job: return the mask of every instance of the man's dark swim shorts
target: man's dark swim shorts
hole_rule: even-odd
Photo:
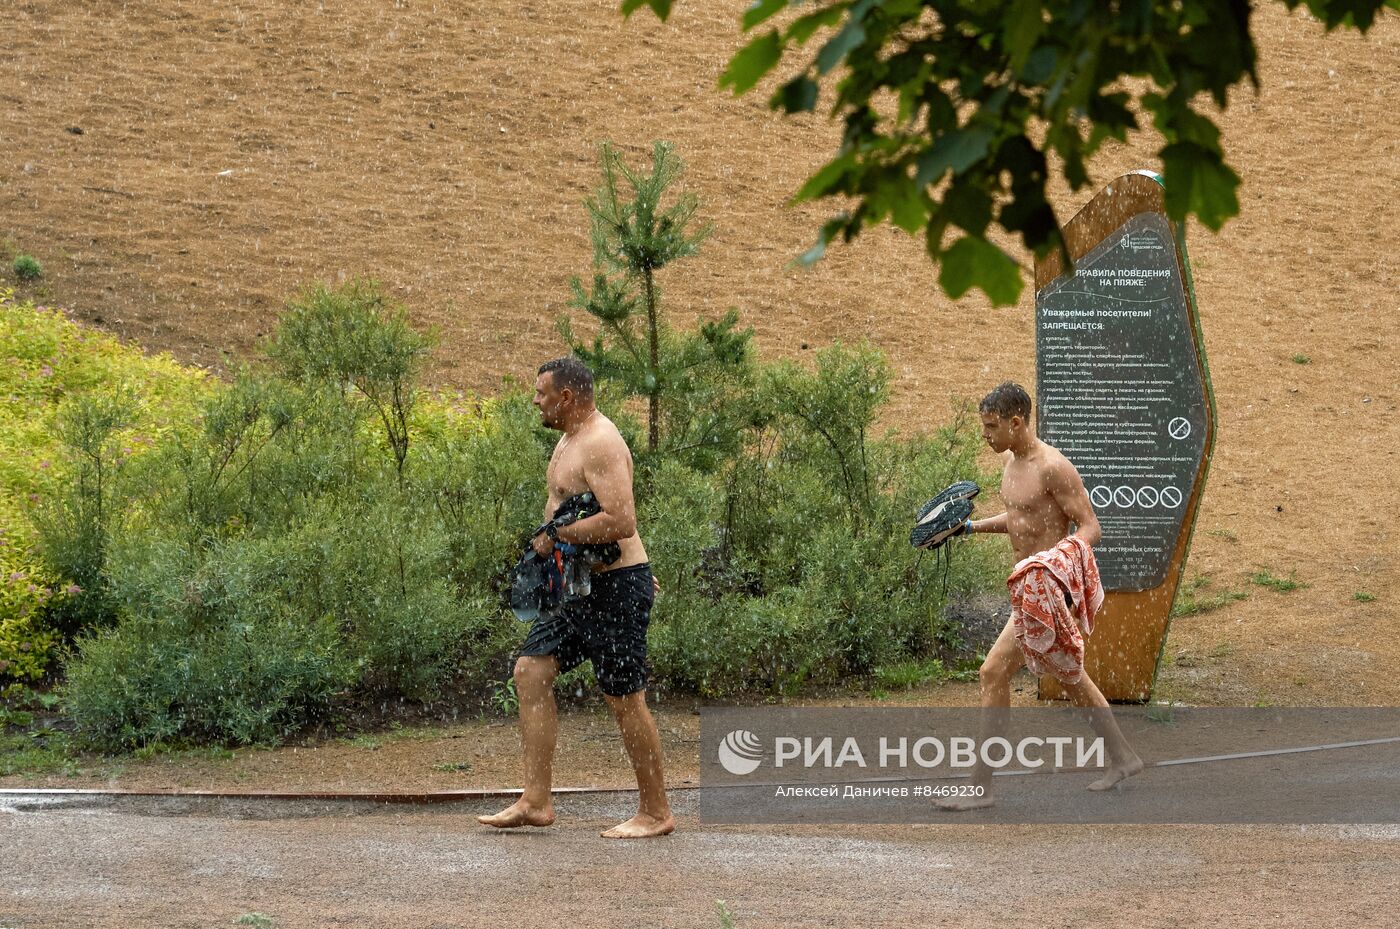
[[[646,646],[650,612],[654,598],[653,580],[649,564],[644,563],[591,575],[591,593],[587,597],[567,599],[558,615],[542,617],[534,623],[520,652],[521,656],[555,656],[561,674],[589,659],[602,692],[610,696],[625,696],[645,689],[647,683]]]

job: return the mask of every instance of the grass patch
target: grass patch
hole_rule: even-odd
[[[941,659],[910,660],[877,667],[873,673],[873,685],[868,693],[874,700],[888,699],[891,691],[908,690],[920,687],[951,682],[976,682],[983,655],[958,660],[951,669]]]
[[[1247,599],[1247,592],[1233,590],[1206,591],[1213,584],[1212,579],[1204,575],[1199,575],[1183,583],[1179,588],[1170,615],[1174,617],[1197,615],[1214,611],[1236,601]]]
[[[1207,535],[1224,540],[1231,543],[1238,543],[1238,536],[1234,531],[1227,528],[1212,529],[1207,531]]]
[[[1202,657],[1186,649],[1181,649],[1174,654],[1170,653],[1163,654],[1162,665],[1163,669],[1172,667],[1191,668],[1199,667],[1202,663]],[[1223,640],[1204,653],[1204,659],[1219,660],[1225,658],[1234,653],[1235,647],[1231,642]]]
[[[893,690],[910,689],[927,684],[950,680],[951,674],[940,659],[905,661],[877,667],[874,672],[874,680],[877,688]]]
[[[1377,598],[1372,594],[1365,591],[1358,591],[1353,594],[1353,600],[1362,603],[1367,603],[1374,602]]]
[[[443,730],[439,727],[430,725],[406,726],[396,721],[390,725],[386,736],[394,741],[421,741],[437,739],[443,737]]]
[[[1301,353],[1297,353],[1292,356],[1292,360],[1295,364],[1304,365],[1311,363],[1311,358],[1307,354]]]
[[[265,914],[255,912],[252,912],[241,915],[236,921],[236,925],[243,926],[253,927],[253,929],[276,929],[277,925],[273,919]]]
[[[1255,585],[1268,588],[1281,593],[1285,593],[1309,587],[1307,583],[1297,580],[1295,572],[1290,572],[1287,577],[1281,577],[1272,573],[1269,569],[1265,568],[1257,571],[1249,575],[1249,581]]]
[[[978,681],[980,668],[985,658],[985,654],[980,654],[974,658],[970,658],[959,660],[949,675],[949,680],[964,683],[973,683]]]
[[[73,777],[85,773],[73,751],[66,733],[49,730],[31,730],[0,735],[0,778],[14,775],[33,776],[58,775]]]
[[[447,773],[463,772],[471,770],[472,764],[469,762],[461,761],[463,762],[450,762],[440,763],[432,765],[432,770]]]

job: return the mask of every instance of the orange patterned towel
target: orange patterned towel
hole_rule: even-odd
[[[1012,622],[1028,668],[1037,675],[1050,674],[1065,684],[1077,684],[1083,671],[1084,655],[1084,638],[1092,632],[1094,619],[1105,598],[1091,545],[1073,534],[1050,549],[1031,555],[1017,564],[1007,581],[1012,607]]]

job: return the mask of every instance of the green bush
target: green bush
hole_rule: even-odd
[[[202,410],[124,476],[127,506],[107,524],[99,569],[117,625],[112,633],[84,637],[70,669],[69,700],[81,732],[99,745],[173,739],[262,740],[311,722],[333,705],[398,698],[430,703],[451,685],[480,689],[521,631],[504,611],[500,587],[524,532],[538,522],[544,459],[535,410],[518,393],[468,407],[418,392],[415,381],[426,343],[370,283],[356,282],[336,292],[317,287],[302,293],[271,345],[272,368],[247,370],[205,399]],[[288,686],[250,703],[263,672],[240,664],[242,642],[288,642]],[[181,655],[184,665],[219,667],[232,696],[199,717],[206,694],[189,675],[163,676],[147,667],[161,648]],[[110,682],[123,678],[145,682],[160,699],[134,703]]]
[[[13,260],[12,271],[18,281],[25,282],[30,282],[40,279],[43,275],[42,267],[36,259],[28,255],[20,254]]]
[[[956,652],[962,647],[960,631],[944,620],[944,582],[906,541],[918,504],[955,479],[979,476],[975,456],[981,445],[969,414],[931,436],[869,438],[873,418],[887,390],[888,370],[880,356],[870,348],[834,346],[819,353],[814,371],[784,362],[759,371],[760,392],[752,400],[753,417],[744,449],[716,479],[671,460],[651,466],[641,512],[646,541],[664,589],[656,607],[651,638],[655,673],[660,686],[720,697],[755,690],[783,692],[870,675],[878,666]],[[946,581],[948,593],[997,586],[1002,574],[994,544],[955,543]]]
[[[590,280],[573,279],[570,305],[597,324],[591,341],[577,337],[567,316],[559,321],[559,333],[600,379],[600,405],[610,416],[646,405],[646,438],[627,415],[618,422],[637,459],[639,525],[663,593],[655,607],[651,638],[656,684],[718,697],[754,689],[783,691],[869,674],[876,666],[957,651],[961,632],[944,621],[944,585],[929,583],[934,565],[923,565],[906,541],[918,505],[953,480],[978,476],[976,453],[982,446],[973,417],[966,413],[932,437],[874,436],[873,426],[889,394],[889,364],[874,347],[835,345],[816,353],[814,365],[759,362],[735,311],[683,331],[668,323],[658,279],[699,248],[710,229],[694,222],[700,206],[693,194],[671,194],[683,168],[670,144],[656,143],[649,171],[629,168],[611,146],[603,146],[601,185],[585,203],[596,249]],[[995,543],[960,544],[947,583],[949,592],[1000,585]]]
[[[418,419],[420,457],[415,466],[415,493],[432,508],[446,535],[448,576],[460,591],[493,589],[518,554],[522,537],[541,522],[544,497],[545,450],[538,432],[539,416],[523,393],[512,393],[498,398],[476,402],[470,409],[455,407],[439,399],[422,410]]]
[[[78,660],[69,665],[65,709],[89,744],[107,751],[128,750],[151,744],[202,740],[240,744],[274,742],[327,714],[353,678],[353,663],[343,654],[334,622],[326,619],[310,621],[290,613],[198,630],[168,619],[128,621],[118,628],[83,639]]]
[[[62,597],[42,576],[36,577],[26,573],[24,569],[10,570],[18,562],[28,560],[11,557],[9,538],[0,538],[0,564],[0,620],[0,681],[8,679],[33,681],[43,676],[57,652],[59,641],[57,634],[43,627],[38,615],[49,602]]]
[[[67,569],[87,563],[81,553],[92,550],[93,536],[51,534],[43,541],[32,517],[36,507],[91,511],[91,500],[74,499],[81,463],[63,440],[76,408],[120,395],[126,399],[127,426],[108,434],[106,468],[140,460],[168,435],[174,424],[188,419],[210,386],[202,372],[181,367],[167,356],[149,356],[104,334],[83,329],[56,310],[13,299],[11,292],[0,289],[0,470],[0,679],[36,679],[50,669],[62,644],[62,630],[96,618],[100,587],[91,588]],[[41,552],[46,543],[56,547],[52,561]]]
[[[312,288],[297,297],[269,347],[269,364],[244,369],[226,384],[195,379],[180,399],[152,409],[179,379],[160,361],[118,379],[63,358],[62,386],[16,379],[16,393],[49,424],[43,440],[11,418],[3,435],[8,448],[42,448],[52,468],[14,472],[9,485],[34,494],[23,562],[4,593],[31,596],[23,622],[0,625],[0,656],[12,673],[34,674],[3,637],[55,649],[64,633],[75,643],[63,699],[82,739],[109,750],[185,741],[267,742],[347,708],[401,699],[428,703],[462,691],[486,694],[524,630],[503,608],[504,578],[541,511],[551,434],[519,391],[486,401],[423,393],[417,385],[429,343],[370,282]],[[906,543],[914,512],[923,500],[954,479],[977,476],[978,436],[970,414],[927,436],[873,435],[890,380],[886,360],[870,346],[831,346],[810,366],[759,363],[727,320],[709,334],[659,330],[666,352],[694,353],[694,370],[665,357],[675,390],[661,396],[657,451],[637,456],[639,524],[662,589],[650,634],[656,686],[713,696],[829,685],[957,652],[960,632],[944,619],[944,579]],[[9,327],[6,347],[33,372],[74,342],[75,326],[29,308],[27,321]],[[995,543],[958,543],[945,586],[950,593],[1000,584]],[[636,392],[601,372],[598,402],[634,444],[644,432],[625,405]]]
[[[49,627],[69,638],[81,630],[107,624],[112,617],[107,584],[104,575],[105,555],[113,524],[125,509],[121,431],[132,424],[133,403],[122,394],[104,392],[67,397],[57,410],[57,431],[67,457],[69,480],[44,504],[35,508],[31,515],[37,533],[36,546],[43,561],[55,574],[69,580],[71,595],[48,603],[46,618]]]

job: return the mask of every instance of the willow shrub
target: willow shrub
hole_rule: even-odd
[[[453,688],[477,689],[513,646],[520,630],[503,608],[500,585],[519,536],[538,519],[545,453],[532,409],[519,395],[473,404],[420,392],[415,383],[429,344],[371,284],[359,282],[335,292],[315,287],[295,300],[272,345],[269,364],[240,373],[125,477],[132,492],[101,553],[112,616],[78,639],[67,686],[69,711],[92,744],[125,749],[153,741],[270,741],[349,706],[399,699],[426,703],[441,699]]]
[[[98,445],[109,480],[104,490],[107,501],[123,492],[117,471],[148,454],[177,423],[188,418],[211,384],[201,371],[181,366],[166,355],[150,356],[106,334],[83,328],[58,310],[15,299],[10,291],[0,289],[0,682],[37,680],[53,668],[61,651],[65,629],[73,631],[103,598],[101,573],[91,571],[91,553],[104,543],[90,513],[81,530],[60,539],[35,527],[70,521],[68,488],[82,480],[86,461],[75,461],[69,443],[77,438],[70,427],[97,403],[121,408],[120,425],[105,431]],[[48,546],[57,541],[64,551]]]
[[[429,703],[484,689],[508,673],[509,657],[525,630],[505,610],[503,581],[543,506],[545,464],[554,438],[521,392],[478,401],[422,392],[416,384],[430,344],[372,284],[358,282],[338,290],[312,288],[293,301],[263,363],[190,395],[187,415],[164,424],[141,455],[118,454],[142,406],[103,406],[119,394],[108,384],[70,399],[61,476],[39,492],[48,562],[34,566],[61,585],[80,565],[96,591],[86,613],[47,607],[30,611],[50,633],[76,635],[65,693],[66,708],[89,743],[116,750],[160,742],[269,742],[351,708],[398,700]],[[882,666],[956,653],[960,632],[944,619],[944,593],[997,584],[993,546],[959,542],[947,579],[906,543],[917,504],[954,479],[976,477],[978,438],[970,414],[927,436],[872,435],[890,380],[884,358],[869,346],[836,346],[819,352],[812,367],[741,358],[727,389],[724,452],[697,456],[674,442],[637,455],[638,520],[662,588],[650,633],[656,688],[712,696],[793,690],[865,679]],[[604,379],[599,400],[637,449],[642,433],[619,388]],[[98,465],[118,477],[100,508],[93,498]]]
[[[969,413],[931,435],[904,437],[891,433],[872,439],[869,432],[887,393],[888,371],[881,355],[867,346],[835,346],[819,352],[814,370],[779,362],[761,371],[743,451],[710,476],[667,461],[651,470],[646,528],[652,552],[675,553],[675,562],[662,561],[657,574],[682,595],[663,595],[657,603],[651,641],[657,681],[664,687],[718,697],[755,691],[782,692],[863,679],[882,666],[909,659],[956,654],[963,648],[960,630],[945,619],[946,593],[995,587],[1001,574],[994,546],[953,543],[946,569],[910,547],[907,540],[917,506],[952,480],[979,476],[975,458],[981,444]]]

